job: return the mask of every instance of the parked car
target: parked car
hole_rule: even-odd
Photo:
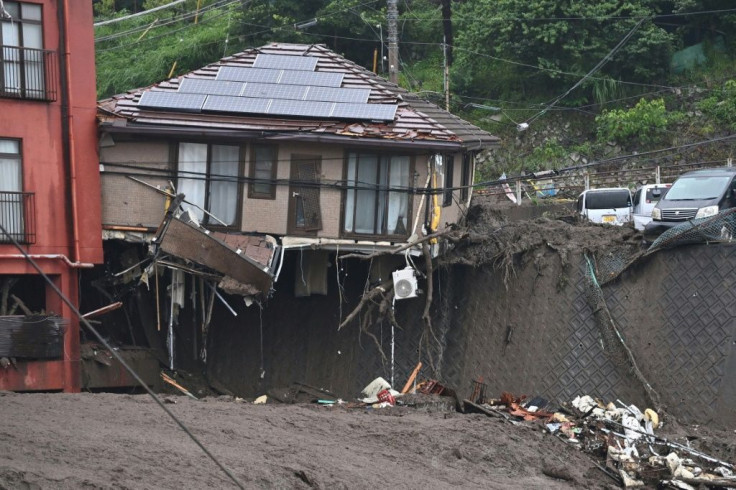
[[[632,217],[632,197],[628,188],[602,188],[600,189],[589,189],[580,194],[576,206],[578,214],[592,222],[597,223],[616,225],[620,226],[631,221]]]
[[[716,215],[719,211],[736,206],[736,168],[728,167],[705,169],[688,172],[680,176],[652,210],[652,221],[645,226],[644,236],[647,241],[653,241],[663,232],[677,225],[695,218],[702,218]]]
[[[656,204],[666,193],[672,184],[667,183],[665,184],[649,184],[641,186],[634,194],[633,199],[633,216],[634,228],[638,230],[643,231],[645,227],[652,219],[652,212]]]

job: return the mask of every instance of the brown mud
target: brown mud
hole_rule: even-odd
[[[605,488],[614,482],[594,467],[588,456],[544,431],[539,423],[514,426],[498,418],[454,413],[424,413],[412,408],[396,407],[377,410],[320,407],[313,405],[254,405],[221,398],[209,398],[199,401],[168,395],[169,407],[246,488],[513,488]],[[98,394],[5,394],[0,397],[4,415],[0,435],[0,488],[54,489],[101,488],[236,488],[226,477],[147,395]]]

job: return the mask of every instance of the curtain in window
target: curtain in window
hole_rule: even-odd
[[[42,28],[41,24],[23,24],[23,42],[24,48],[33,48],[31,49],[23,49],[23,62],[25,74],[25,96],[31,98],[43,98],[45,94],[43,55]]]
[[[22,168],[21,164],[19,142],[12,140],[0,140],[0,222],[6,231],[18,239],[22,239],[24,234],[24,221],[22,189]],[[5,242],[9,240],[4,235],[0,234],[0,241]]]
[[[359,158],[359,163],[357,170],[356,187],[357,185],[355,204],[355,225],[353,231],[357,233],[372,234],[376,232],[375,228],[377,207],[376,198],[376,187],[378,183],[378,157],[374,155],[361,154]]]
[[[389,185],[391,189],[402,189],[403,192],[393,191],[389,192],[387,234],[406,234],[408,227],[408,211],[409,196],[407,191],[409,187],[409,169],[410,165],[408,156],[401,156],[399,157],[391,157],[390,166],[390,178]]]
[[[354,188],[355,184],[355,177],[357,165],[357,155],[353,153],[350,153],[348,158],[347,179],[347,186],[345,207],[344,230],[348,232],[352,232],[354,228],[355,192]]]
[[[233,225],[236,218],[238,191],[238,184],[237,180],[239,168],[239,147],[233,146],[213,145],[212,150],[210,170],[210,212],[228,225]]]
[[[3,21],[0,24],[0,29],[2,32],[2,53],[3,79],[3,85],[0,89],[6,93],[19,93],[21,85],[20,56],[20,50],[16,48],[20,43],[20,33],[18,22]]]
[[[205,207],[206,180],[207,164],[207,145],[195,143],[179,143],[178,167],[179,173],[177,192],[185,194],[186,200],[203,208]],[[201,222],[204,217],[204,212],[198,208],[183,202],[182,208],[188,211]]]

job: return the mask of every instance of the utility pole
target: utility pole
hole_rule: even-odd
[[[449,112],[450,110],[450,102],[449,71],[448,48],[446,36],[443,40],[443,45],[444,63],[443,70],[444,86],[444,90],[446,110]]]
[[[397,0],[388,0],[388,7],[387,11],[388,19],[388,53],[389,75],[389,81],[395,84],[398,84],[399,63],[398,54],[398,28],[397,24],[398,16]]]

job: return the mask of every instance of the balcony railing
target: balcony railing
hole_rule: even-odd
[[[0,223],[9,235],[17,241],[23,244],[32,244],[36,242],[35,221],[35,194],[23,192],[10,192],[0,191]],[[10,243],[11,239],[5,234],[0,231],[0,243]]]
[[[50,101],[55,101],[57,97],[57,88],[58,84],[57,77],[57,55],[55,51],[0,45],[0,97],[6,97]]]

